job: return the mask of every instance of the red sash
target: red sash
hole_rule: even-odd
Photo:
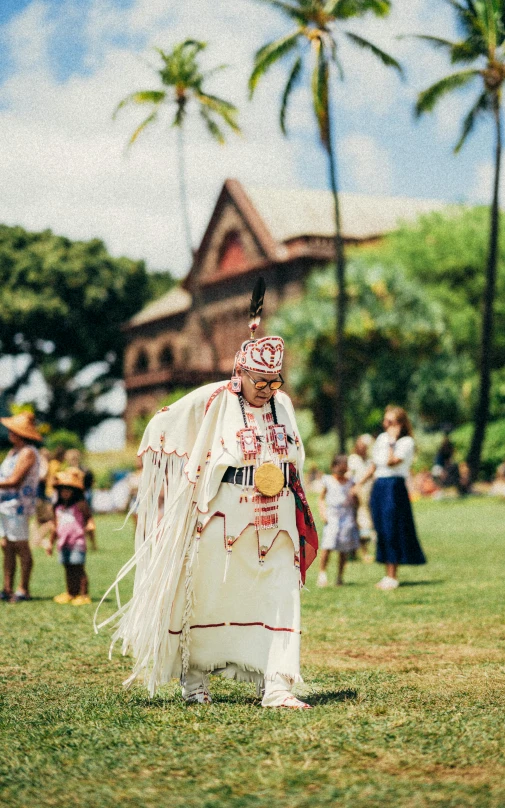
[[[300,572],[303,585],[306,577],[306,572],[315,559],[317,554],[318,546],[318,537],[314,520],[294,464],[290,462],[289,467],[289,487],[293,493],[295,498],[296,514],[296,524],[299,535],[300,543]]]

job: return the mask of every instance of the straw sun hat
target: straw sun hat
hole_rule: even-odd
[[[35,416],[33,412],[25,411],[13,416],[0,418],[0,422],[10,431],[20,437],[30,440],[41,442],[43,439],[41,435],[37,430],[35,426]]]
[[[63,487],[75,488],[82,491],[85,488],[84,483],[84,472],[75,467],[69,467],[66,469],[55,474],[55,480],[53,484],[54,488]]]

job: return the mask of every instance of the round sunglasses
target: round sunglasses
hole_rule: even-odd
[[[243,371],[248,377],[252,383],[256,390],[264,390],[267,386],[272,390],[279,390],[283,386],[284,382],[283,377],[279,374],[281,377],[272,381],[260,380],[254,380],[244,368]]]

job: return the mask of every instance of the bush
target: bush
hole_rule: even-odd
[[[153,412],[149,414],[136,417],[133,422],[132,433],[135,440],[140,441],[149,422],[155,413]],[[175,388],[174,390],[159,401],[157,407],[159,408],[172,405],[181,398],[194,390],[196,388]]]
[[[498,466],[505,460],[505,419],[501,419],[489,423],[486,432],[481,461],[481,472],[479,476],[484,479],[488,480],[492,479]],[[458,452],[465,456],[469,448],[473,431],[473,424],[467,423],[452,432],[450,436],[457,448]]]
[[[65,450],[75,448],[84,451],[84,445],[78,434],[69,430],[63,429],[59,429],[49,434],[45,440],[45,445],[50,451],[54,451],[58,447],[62,446]]]

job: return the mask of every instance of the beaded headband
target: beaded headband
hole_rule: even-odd
[[[236,365],[248,371],[270,374],[277,374],[281,372],[284,348],[284,342],[282,338],[278,336],[268,336],[257,340],[247,340],[242,345],[236,356]]]

